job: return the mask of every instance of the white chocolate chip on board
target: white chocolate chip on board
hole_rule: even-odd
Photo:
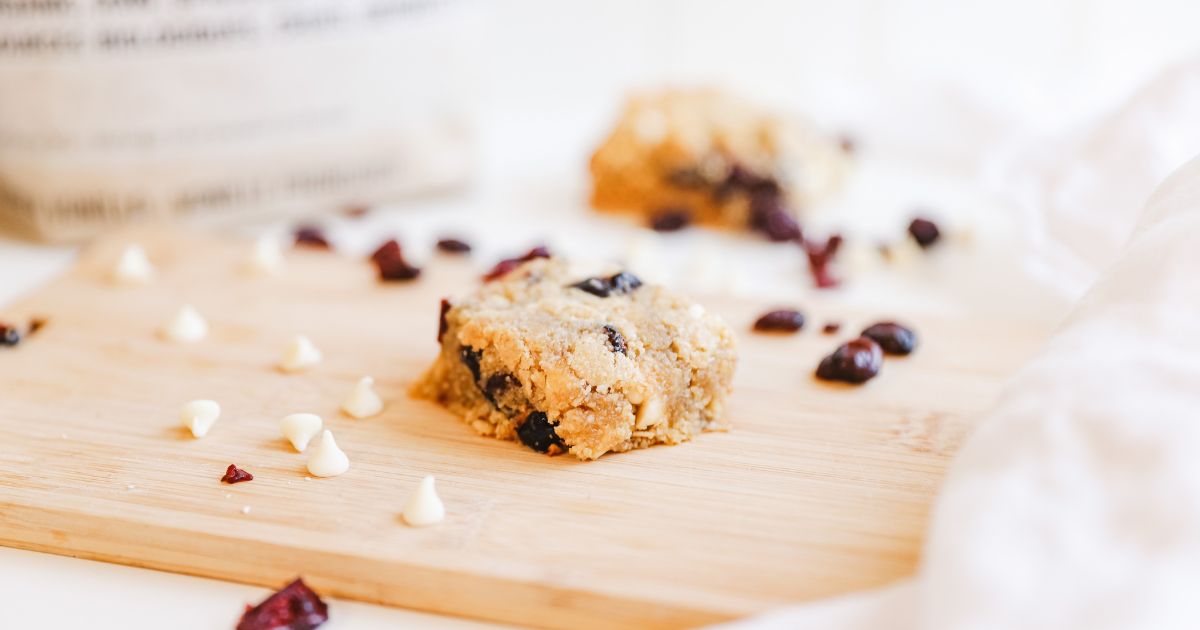
[[[436,493],[434,476],[425,476],[420,482],[417,488],[405,504],[402,515],[404,519],[410,526],[421,527],[432,525],[439,523],[444,519],[445,513],[444,504]]]
[[[348,457],[338,446],[330,430],[324,430],[320,438],[311,450],[307,464],[308,472],[317,477],[331,477],[341,475],[350,469],[350,463]]]
[[[221,409],[217,402],[210,400],[194,400],[185,404],[180,411],[180,423],[191,432],[194,437],[199,438],[206,436],[220,415]]]
[[[309,413],[298,413],[288,415],[281,420],[280,429],[283,436],[292,444],[296,451],[303,452],[307,447],[312,438],[319,434],[323,426],[323,422],[320,416]]]
[[[294,337],[285,350],[284,356],[279,365],[281,371],[292,373],[307,370],[321,363],[323,356],[321,352],[306,336],[301,335]]]

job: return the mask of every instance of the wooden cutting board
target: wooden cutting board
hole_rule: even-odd
[[[923,344],[909,359],[889,359],[881,376],[864,387],[822,385],[809,376],[820,357],[869,321],[906,313],[850,313],[830,295],[806,299],[810,328],[795,336],[752,335],[748,325],[768,304],[720,299],[702,300],[738,330],[741,358],[730,408],[734,431],[704,435],[692,443],[606,456],[594,462],[543,456],[517,445],[476,436],[452,414],[404,393],[435,355],[438,298],[469,292],[484,263],[440,256],[410,285],[380,285],[366,262],[315,251],[292,251],[281,275],[255,278],[238,269],[249,244],[211,235],[142,230],[99,242],[86,251],[74,270],[0,313],[0,318],[49,317],[48,326],[17,349],[0,350],[0,544],[270,586],[301,574],[323,594],[549,628],[688,627],[743,616],[784,604],[879,586],[913,573],[930,503],[970,416],[988,405],[1002,380],[1031,355],[1048,331],[1001,321],[942,321],[911,315]],[[306,480],[305,459],[280,438],[278,421],[293,411],[320,413],[353,463],[347,475]],[[443,525],[418,530],[404,525],[398,513],[417,480],[434,473],[448,512]],[[122,246],[140,241],[161,274],[150,287],[114,287],[105,278]],[[191,303],[210,320],[211,337],[195,345],[167,344],[154,333],[184,303]],[[354,382],[365,373],[375,376],[389,405],[380,417],[354,421],[337,409]],[[286,376],[273,368],[289,338],[307,333],[326,354],[326,361],[311,373]],[[176,424],[180,404],[199,397],[219,400],[224,413],[207,438],[195,440]],[[217,481],[231,462],[253,472],[255,481],[230,486]],[[830,338],[818,332],[825,319],[842,319],[845,333]]]

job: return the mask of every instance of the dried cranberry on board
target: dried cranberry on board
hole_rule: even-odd
[[[439,324],[437,338],[437,342],[440,344],[444,335],[448,329],[448,325],[446,317],[451,307],[449,300],[443,298],[440,303]]]
[[[885,353],[893,355],[908,355],[914,350],[917,344],[917,337],[915,332],[910,328],[894,322],[880,322],[870,326],[862,331],[861,336],[874,340]]]
[[[835,334],[840,331],[841,327],[841,323],[839,322],[832,321],[824,324],[822,331],[823,334],[830,335]]]
[[[17,327],[6,323],[0,322],[0,347],[15,347],[21,342],[22,336]]]
[[[447,253],[460,254],[469,253],[472,249],[471,245],[465,241],[457,238],[446,237],[438,240],[436,246],[438,250]]]
[[[246,609],[235,630],[312,630],[319,627],[328,620],[328,609],[326,603],[299,578],[292,582],[257,605]]]
[[[796,332],[802,329],[805,323],[805,317],[800,311],[792,309],[776,309],[763,314],[754,322],[753,329],[760,332]]]
[[[555,425],[550,422],[546,413],[539,411],[534,411],[527,416],[525,420],[517,429],[518,436],[523,444],[540,453],[556,453],[564,450],[564,443],[555,431]]]
[[[913,219],[908,228],[908,233],[922,249],[926,249],[934,245],[940,238],[940,231],[936,223],[928,219],[919,217]]]
[[[858,384],[868,381],[879,373],[883,362],[882,350],[876,342],[863,336],[839,347],[820,362],[815,374],[820,380],[839,381],[854,384]]]
[[[330,243],[322,230],[315,226],[306,226],[297,227],[294,233],[295,245],[298,246],[322,249],[331,249]]]
[[[489,282],[504,276],[524,263],[537,258],[549,258],[551,255],[547,247],[543,246],[536,246],[521,256],[502,260],[495,265],[488,273],[483,276],[483,282]]]
[[[370,259],[377,269],[379,278],[384,281],[407,281],[415,279],[420,275],[421,269],[409,264],[404,258],[400,245],[394,238],[382,244],[371,256]]]
[[[239,468],[234,464],[230,464],[220,481],[225,483],[232,484],[253,480],[254,476],[249,472]]]
[[[827,288],[836,287],[841,281],[833,274],[832,265],[843,241],[841,235],[833,234],[823,243],[812,240],[803,240],[803,247],[809,263],[809,268],[817,288]]]
[[[650,228],[659,232],[671,232],[680,230],[691,224],[692,220],[692,214],[689,209],[681,207],[671,207],[661,209],[652,215],[650,221]]]

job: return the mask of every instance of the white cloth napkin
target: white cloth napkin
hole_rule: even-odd
[[[1051,275],[1069,292],[1091,283],[1060,332],[1008,385],[994,409],[981,418],[951,468],[936,501],[918,576],[886,589],[790,608],[727,626],[738,629],[799,628],[841,629],[1069,630],[1200,628],[1200,157],[1163,182],[1138,214],[1154,185],[1185,155],[1200,154],[1200,61],[1172,71],[1148,87],[1108,121],[1068,141],[1010,151],[1005,164],[990,166],[985,178],[994,189],[1007,191],[1014,206],[1028,216],[1033,272]]]

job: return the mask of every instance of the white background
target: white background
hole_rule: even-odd
[[[479,177],[467,193],[449,201],[406,203],[407,211],[378,221],[415,230],[433,213],[447,213],[482,229],[488,220],[518,222],[543,213],[580,221],[585,159],[628,88],[661,83],[714,82],[805,113],[833,128],[854,130],[882,158],[874,179],[903,192],[907,181],[918,181],[930,198],[959,200],[979,213],[1003,209],[973,184],[981,160],[1002,145],[1065,134],[1116,108],[1130,92],[1169,66],[1199,53],[1195,31],[1200,5],[1191,2],[1041,1],[978,2],[943,0],[819,2],[815,1],[696,2],[678,1],[514,2],[479,5],[482,18],[479,52],[482,148]],[[0,548],[0,604],[8,627],[207,628],[231,626],[243,603],[257,601],[267,590]],[[68,264],[73,250],[0,241],[0,307]],[[332,628],[435,627],[435,618],[359,604],[334,602]],[[856,194],[843,210],[869,215],[879,195]],[[439,619],[443,627],[468,627],[467,622]]]

